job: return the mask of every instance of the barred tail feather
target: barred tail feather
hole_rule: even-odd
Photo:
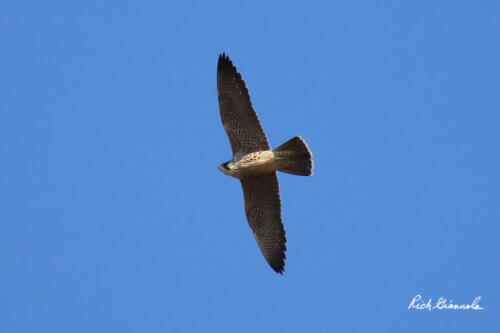
[[[275,159],[279,164],[278,170],[290,174],[307,176],[312,175],[313,164],[312,159],[312,155],[305,141],[299,136],[297,136],[286,142],[274,150]]]

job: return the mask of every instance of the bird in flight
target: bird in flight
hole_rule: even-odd
[[[233,155],[232,159],[220,165],[219,169],[225,174],[241,180],[244,197],[246,217],[259,247],[265,258],[274,271],[283,275],[286,255],[286,234],[281,218],[281,208],[277,171],[298,175],[307,176],[312,175],[312,155],[305,141],[301,137],[296,136],[272,151],[265,134],[251,103],[249,94],[244,81],[228,56],[223,53],[219,57],[217,69],[217,86],[221,120],[230,142]]]

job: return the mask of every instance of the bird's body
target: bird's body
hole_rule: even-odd
[[[263,255],[274,270],[279,273],[283,274],[286,248],[286,236],[283,224],[281,220],[281,206],[278,181],[276,171],[280,171],[292,174],[308,176],[312,174],[312,155],[306,143],[300,137],[296,136],[272,151],[270,147],[257,115],[252,107],[248,91],[244,82],[229,58],[224,54],[220,54],[217,71],[217,85],[221,119],[229,139],[233,153],[233,158],[223,164],[218,168],[225,174],[240,179],[244,195],[246,216]]]
[[[240,179],[249,178],[260,175],[272,173],[277,171],[279,166],[279,160],[275,159],[273,151],[269,150],[265,151],[260,151],[247,154],[235,161],[232,160],[227,163],[220,166],[220,170],[227,175]]]

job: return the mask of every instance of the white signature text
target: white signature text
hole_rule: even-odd
[[[431,297],[426,301],[422,299],[422,296],[418,294],[411,301],[408,307],[408,309],[426,310],[430,311],[435,309],[438,310],[483,310],[484,308],[479,305],[481,299],[481,295],[475,298],[472,303],[468,304],[454,304],[452,300],[442,297],[440,297],[434,304]]]

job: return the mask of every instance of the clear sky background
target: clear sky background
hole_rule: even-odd
[[[3,1],[0,6],[0,332],[389,332],[500,332],[500,293],[500,4],[496,1],[327,1],[323,2],[151,1]],[[230,146],[220,121],[216,87],[216,64],[220,52],[227,52],[242,74],[272,147],[300,134],[312,149],[316,168],[313,178],[279,174],[284,221],[289,239],[285,275],[275,274],[262,257],[245,218],[240,182],[222,174],[216,166],[231,158]],[[410,300],[417,294],[434,302],[441,296],[461,305],[481,296],[482,311],[408,311]]]

